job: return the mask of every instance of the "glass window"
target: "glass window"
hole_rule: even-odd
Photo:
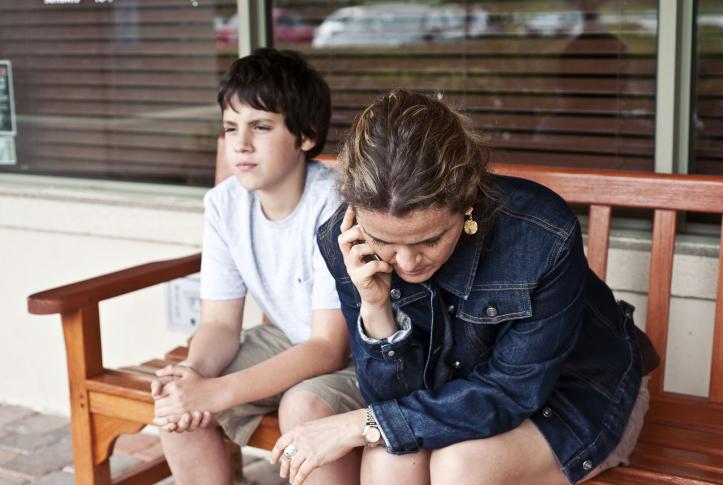
[[[217,135],[221,131],[216,96],[217,86],[223,71],[238,55],[237,34],[232,41],[224,35],[236,20],[237,0],[168,1],[164,0],[101,0],[77,2],[34,1],[0,1],[0,60],[12,61],[17,117],[17,165],[0,167],[3,172],[29,173],[199,185],[212,185]]]
[[[692,111],[691,136],[693,143],[693,151],[691,166],[691,173],[723,175],[723,3],[715,0],[699,0],[696,21],[696,49],[694,61],[695,70],[694,79],[695,98]]]
[[[334,1],[277,0],[273,3],[275,46],[300,49],[325,76],[333,90],[333,127],[325,151],[335,153],[338,141],[357,112],[379,94],[396,86],[432,92],[441,91],[450,102],[464,109],[490,138],[493,162],[501,162],[654,171],[654,151],[657,0],[637,0],[477,1],[396,3]],[[302,18],[306,35],[291,39],[285,36],[286,28],[275,20],[285,14]]]

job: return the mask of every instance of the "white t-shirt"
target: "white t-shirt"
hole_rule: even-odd
[[[204,198],[205,216],[202,257],[200,295],[202,299],[215,300],[237,299],[245,296],[247,289],[274,324],[283,330],[293,344],[306,340],[310,337],[312,310],[341,308],[333,279],[319,251],[315,236],[317,228],[332,214],[340,203],[335,189],[335,173],[318,162],[307,163],[307,171],[303,195],[296,208],[283,220],[271,221],[266,218],[255,194],[243,188],[235,177],[231,177],[210,190]]]

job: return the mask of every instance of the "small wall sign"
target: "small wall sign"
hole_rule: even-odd
[[[0,136],[15,136],[16,132],[16,119],[13,92],[12,71],[11,62],[8,60],[0,60]]]

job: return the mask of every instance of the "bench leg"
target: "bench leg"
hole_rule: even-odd
[[[87,391],[82,392],[71,396],[71,427],[75,481],[76,485],[111,485],[110,462],[106,460],[96,463],[94,457],[94,451],[93,420],[88,408]]]
[[[107,485],[111,483],[110,467],[108,459],[97,464],[94,458],[94,425],[90,411],[86,379],[99,375],[103,372],[98,305],[94,304],[61,315],[64,336],[70,393],[71,429],[76,485]]]

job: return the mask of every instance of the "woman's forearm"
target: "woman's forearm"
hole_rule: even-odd
[[[395,333],[399,328],[395,321],[391,306],[388,302],[381,307],[373,307],[363,302],[360,310],[360,314],[366,335],[371,338],[378,340],[389,337]]]

